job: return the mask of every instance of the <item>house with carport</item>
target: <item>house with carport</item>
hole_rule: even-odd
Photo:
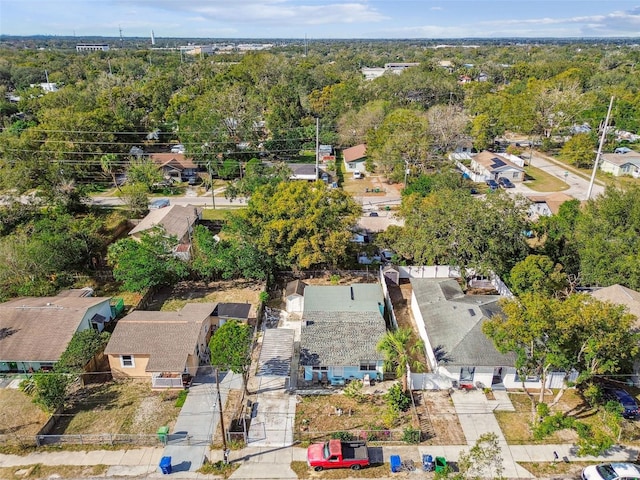
[[[61,292],[59,296],[41,297],[22,297],[0,304],[0,372],[13,373],[24,373],[51,370],[67,348],[74,334],[91,328],[102,332],[106,323],[112,319],[110,301],[111,297],[100,297],[86,296],[86,291],[82,289]]]
[[[490,152],[486,150],[471,156],[471,163],[470,170],[484,177],[485,181],[491,179],[497,181],[501,176],[513,182],[519,182],[524,181],[524,167],[514,162],[515,159],[509,159],[506,154],[502,155]]]
[[[209,342],[214,328],[214,313],[217,303],[188,303],[178,311],[134,311],[118,321],[104,352],[108,359],[113,378],[150,378],[152,388],[181,388],[191,377],[196,375],[199,365],[208,365],[210,357]]]
[[[375,348],[386,332],[384,298],[381,286],[375,283],[328,286],[307,285],[304,290],[304,302],[300,346],[300,372],[303,382],[309,385],[323,384],[328,385],[344,385],[347,381],[359,379],[366,381],[382,377],[384,372],[384,356]]]

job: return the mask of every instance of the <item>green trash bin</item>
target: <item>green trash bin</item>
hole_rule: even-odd
[[[445,471],[447,467],[447,462],[445,458],[446,457],[436,457],[435,460],[435,471],[436,473],[441,472],[445,472]]]
[[[166,444],[167,442],[168,435],[169,431],[169,427],[167,426],[163,426],[159,428],[157,432],[158,438],[163,444]]]

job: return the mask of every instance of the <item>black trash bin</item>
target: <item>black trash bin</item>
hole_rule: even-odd
[[[159,466],[163,474],[172,474],[171,457],[169,456],[164,456],[166,457],[162,457]]]

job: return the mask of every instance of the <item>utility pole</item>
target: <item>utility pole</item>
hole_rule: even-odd
[[[319,178],[319,117],[316,117],[316,142],[315,149],[316,163],[315,172],[316,182]]]
[[[226,456],[227,447],[226,434],[224,425],[223,410],[221,395],[220,391],[219,370],[216,365],[215,369],[217,392],[218,405],[220,418],[219,419],[221,428],[223,445],[223,450]]]
[[[594,184],[595,180],[596,173],[599,165],[599,162],[603,147],[605,139],[609,121],[613,103],[614,101],[614,96],[611,96],[610,102],[607,113],[604,126],[600,140],[599,146],[595,160],[587,194],[586,196],[586,200],[590,199]]]
[[[216,207],[215,204],[215,199],[214,184],[214,180],[212,174],[211,165],[210,160],[207,165],[208,166],[208,170],[209,172],[211,185],[210,186],[211,190],[212,204],[214,211]]]

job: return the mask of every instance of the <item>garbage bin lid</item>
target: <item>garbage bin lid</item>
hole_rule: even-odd
[[[160,463],[160,467],[164,467],[172,465],[171,464],[171,457],[169,456],[164,456],[163,458],[162,456]]]
[[[169,432],[169,427],[167,426],[161,426],[163,427],[159,427],[157,433],[160,434],[165,434]]]

